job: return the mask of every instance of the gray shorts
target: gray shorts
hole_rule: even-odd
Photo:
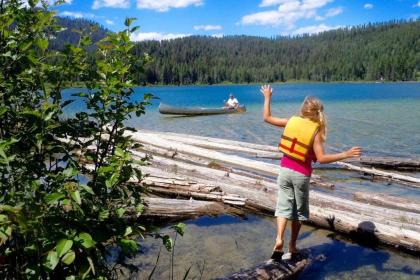
[[[310,177],[287,168],[281,167],[277,181],[278,187],[278,197],[275,214],[276,217],[283,217],[292,220],[296,220],[305,221],[309,219],[309,187]]]

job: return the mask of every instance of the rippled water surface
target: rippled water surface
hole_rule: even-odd
[[[302,101],[307,94],[319,97],[324,103],[329,123],[327,144],[330,151],[346,149],[354,145],[362,146],[366,155],[381,156],[409,156],[420,157],[420,83],[409,83],[375,84],[285,84],[274,85],[272,112],[275,116],[291,116],[297,112]],[[149,92],[160,98],[149,107],[146,115],[129,121],[130,125],[139,128],[225,138],[272,145],[276,145],[281,131],[264,123],[262,119],[262,97],[257,86],[215,86],[159,87],[136,88],[135,98],[142,98],[142,93]],[[188,279],[210,279],[221,276],[258,264],[268,258],[273,245],[275,228],[273,218],[249,215],[244,219],[225,216],[216,218],[205,217],[195,220],[187,221],[187,231],[184,237],[177,237],[173,269],[175,275],[174,279],[182,279],[187,270],[191,267]],[[385,248],[370,248],[354,243],[328,231],[305,226],[299,242],[300,247],[310,247],[316,255],[323,254],[327,260],[316,263],[300,278],[305,279],[420,279],[420,261],[418,257]],[[316,171],[336,183],[336,189],[328,192],[341,196],[350,196],[353,191],[367,190],[420,199],[420,190],[398,185],[362,180],[358,174],[332,170]],[[247,108],[246,114],[191,117],[170,117],[159,114],[157,110],[159,102],[180,106],[220,107],[227,98],[229,93],[233,93]],[[161,246],[160,241],[148,238],[142,243],[142,251],[133,262],[142,270],[137,279],[146,279],[152,270]],[[163,248],[153,279],[169,279],[171,268],[170,256]],[[84,109],[80,102],[75,102],[69,109],[69,114]],[[70,89],[65,92],[66,97],[80,89]]]

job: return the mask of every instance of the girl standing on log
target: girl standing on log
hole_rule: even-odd
[[[318,161],[320,163],[330,163],[348,158],[357,157],[361,156],[361,148],[355,147],[341,153],[333,154],[325,154],[324,149],[324,145],[326,138],[327,123],[322,103],[316,97],[306,97],[301,107],[299,116],[294,116],[289,119],[285,118],[280,118],[271,116],[270,104],[273,90],[269,85],[265,85],[260,88],[265,98],[263,116],[265,122],[280,127],[286,127],[280,141],[279,148],[284,154],[280,163],[281,167],[277,181],[279,187],[277,204],[275,214],[277,218],[277,235],[272,258],[277,258],[281,256],[284,243],[284,233],[288,220],[292,220],[291,229],[291,238],[288,249],[291,256],[298,251],[296,244],[302,221],[307,221],[309,218],[309,184],[312,171],[312,162]]]

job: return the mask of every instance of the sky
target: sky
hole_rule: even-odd
[[[125,17],[137,17],[136,25],[142,27],[130,38],[135,41],[152,40],[162,40],[194,35],[204,35],[218,37],[229,35],[248,35],[268,37],[273,37],[281,35],[296,35],[306,33],[312,34],[342,27],[348,27],[373,22],[380,22],[398,19],[420,19],[420,0],[65,0],[66,3],[53,8],[61,16],[90,19],[100,23],[105,27],[113,31],[122,30]]]

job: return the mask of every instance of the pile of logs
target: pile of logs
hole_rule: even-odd
[[[278,173],[278,165],[259,160],[260,157],[271,158],[280,158],[281,156],[275,147],[222,139],[160,132],[142,131],[138,132],[129,132],[134,140],[143,146],[133,153],[134,157],[141,158],[147,155],[151,158],[149,166],[141,166],[143,172],[149,174],[141,183],[155,195],[187,200],[200,200],[211,201],[256,212],[272,214],[275,209],[277,194],[275,179]],[[310,224],[327,228],[334,231],[356,236],[368,237],[378,242],[414,252],[420,252],[420,202],[395,197],[365,193],[355,193],[353,199],[339,197],[318,191],[317,187],[330,188],[335,184],[327,182],[320,176],[313,176],[311,184],[314,188],[310,192]],[[416,187],[419,187],[420,179],[415,177],[393,172],[358,166],[354,163],[340,162],[338,166],[344,169],[364,173]],[[174,212],[179,211],[173,208],[167,210]],[[394,166],[397,161],[391,161]]]

